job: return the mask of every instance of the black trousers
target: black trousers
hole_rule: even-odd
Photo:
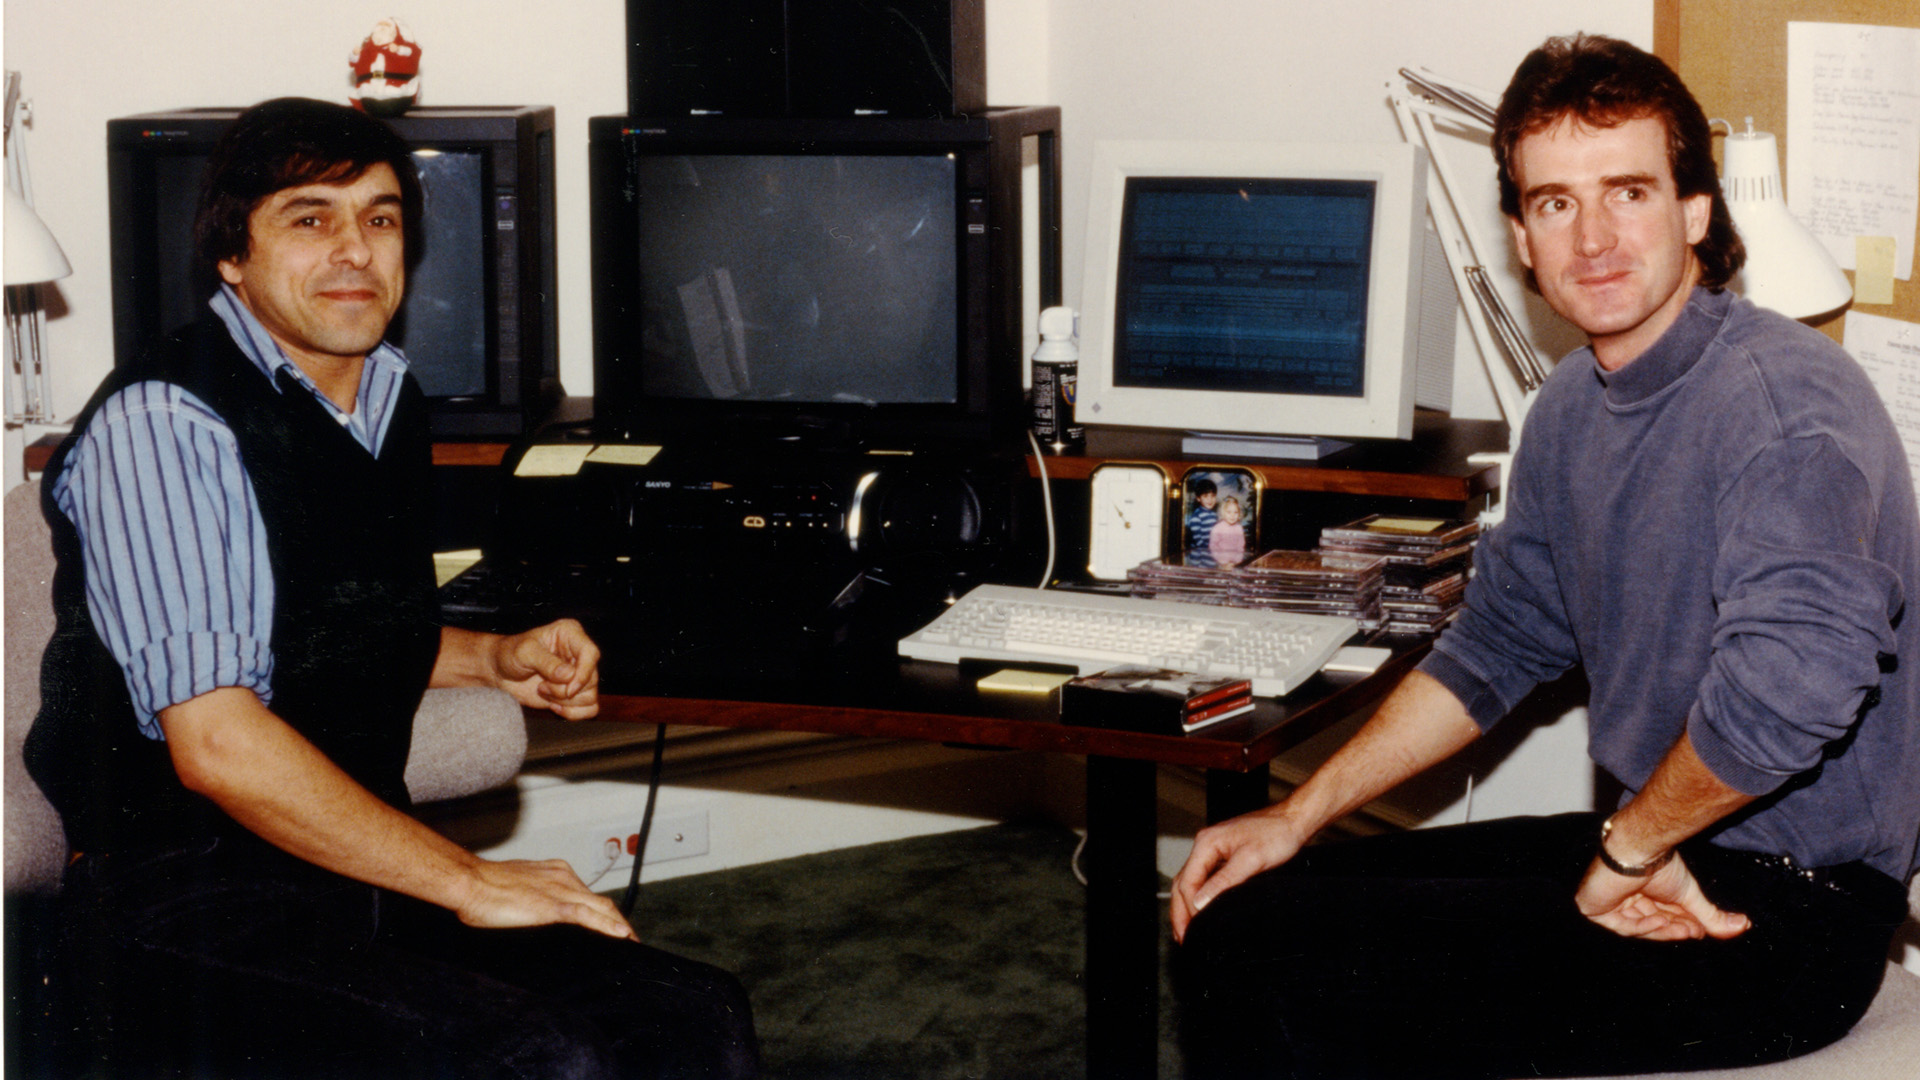
[[[706,965],[574,927],[480,931],[463,925],[450,912],[318,870],[259,845],[238,839],[187,849],[85,857],[69,868],[64,887],[63,992],[56,998],[61,1055],[78,1075],[121,1077],[539,1078],[740,1077],[757,1074],[758,1054],[747,996],[733,976]]]
[[[1582,917],[1573,904],[1574,892],[1594,853],[1600,815],[1517,818],[1311,846],[1289,863],[1220,896],[1194,921],[1174,960],[1183,1047],[1191,1077],[1482,1077],[1585,1076],[1746,1065],[1787,1058],[1837,1040],[1861,1016],[1879,986],[1892,933],[1906,915],[1906,889],[1886,875],[1856,863],[1809,874],[1775,859],[1690,842],[1682,852],[1711,900],[1752,918],[1752,928],[1735,939],[1664,943],[1622,938]]]

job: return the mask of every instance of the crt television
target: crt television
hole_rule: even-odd
[[[1440,243],[1427,224],[1425,150],[1408,144],[1253,144],[1163,141],[1112,141],[1096,144],[1090,192],[1076,416],[1082,423],[1179,429],[1194,433],[1187,446],[1251,456],[1314,457],[1344,447],[1348,438],[1409,439],[1416,406],[1449,407],[1457,300]]]
[[[429,401],[432,430],[439,438],[511,438],[526,432],[558,402],[553,110],[546,106],[418,108],[387,122],[413,149],[424,192],[426,252],[407,280],[406,299],[387,338],[403,350]],[[210,150],[239,109],[205,108],[130,116],[108,121],[111,248],[116,363],[130,362],[152,339],[197,318],[216,283],[195,275],[191,226]]]
[[[1058,109],[1032,106],[957,118],[594,118],[590,124],[593,231],[595,421],[608,439],[691,425],[718,438],[862,442],[1002,441],[1024,429],[1020,359],[1023,305],[1021,221],[1022,157],[1030,139],[1041,161],[1040,304],[1058,303]]]

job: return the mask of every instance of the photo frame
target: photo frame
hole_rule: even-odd
[[[1253,469],[1221,466],[1198,466],[1188,469],[1181,477],[1181,511],[1178,526],[1183,563],[1194,566],[1232,567],[1262,554],[1259,541],[1262,480]]]

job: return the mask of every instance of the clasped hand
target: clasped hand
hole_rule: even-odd
[[[588,719],[598,713],[599,649],[576,620],[564,619],[519,634],[503,637],[495,644],[493,662],[499,685],[524,706],[548,709],[568,720]]]
[[[1717,907],[1705,896],[1683,858],[1677,854],[1666,865],[1647,877],[1632,877],[1613,872],[1596,857],[1576,893],[1576,906],[1585,917],[1619,935],[1661,941],[1691,940],[1705,937],[1728,939],[1747,931],[1752,922],[1744,915],[1727,912]]]

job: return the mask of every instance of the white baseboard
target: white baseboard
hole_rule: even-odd
[[[924,743],[698,729],[671,730],[642,880],[659,880],[829,850],[1034,816],[1038,755],[961,749]],[[599,891],[625,886],[632,858],[606,845],[638,834],[645,804],[652,733],[643,742],[534,761],[513,787],[429,813],[435,827],[486,857],[504,859],[564,858]],[[703,852],[675,842],[694,829],[704,834]]]

